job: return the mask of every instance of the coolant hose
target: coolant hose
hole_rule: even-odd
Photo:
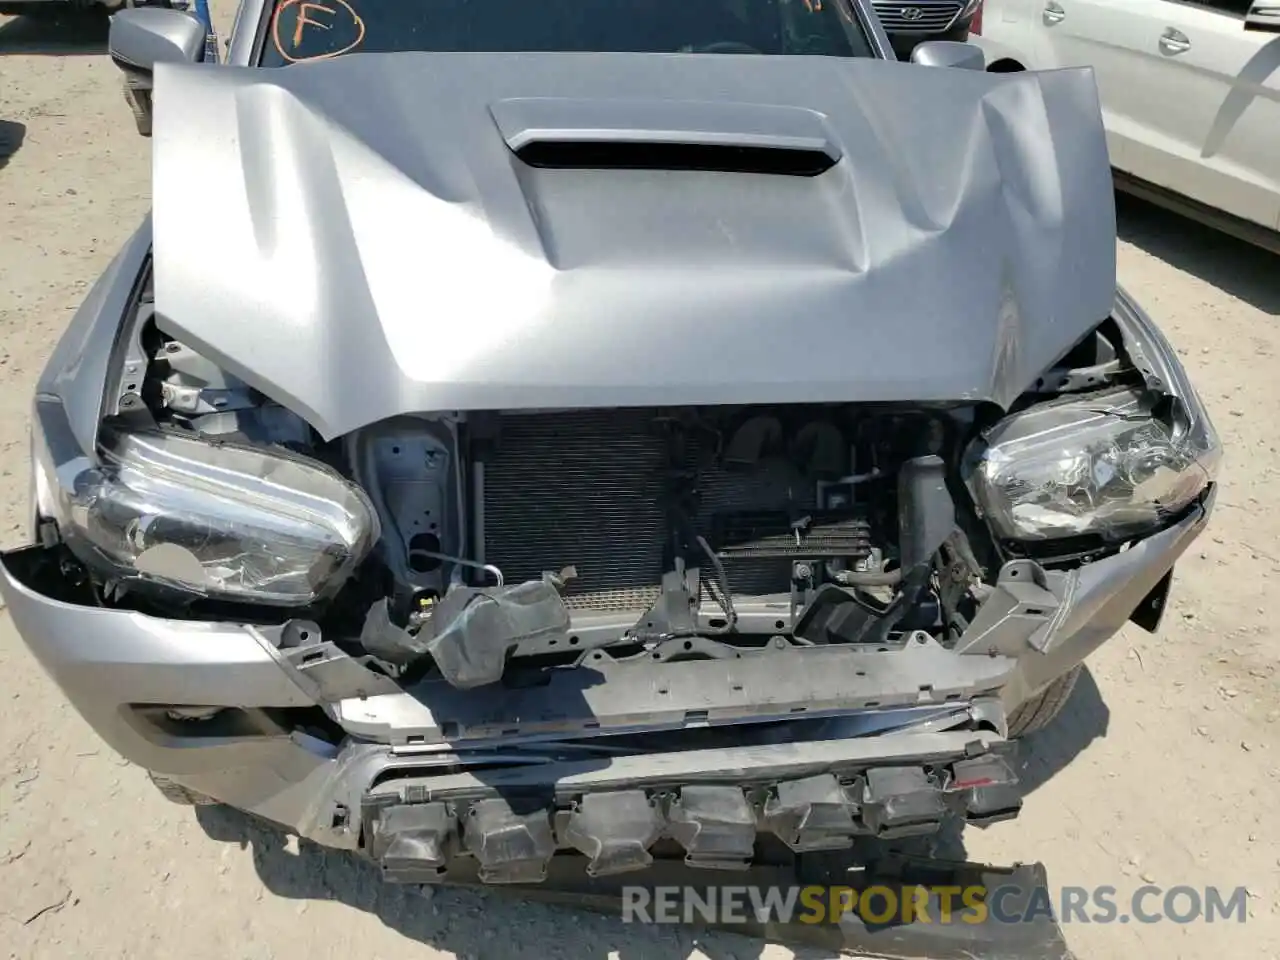
[[[833,579],[838,583],[844,586],[861,586],[865,587],[884,586],[896,586],[902,579],[902,573],[901,568],[887,571],[842,571],[832,574]]]

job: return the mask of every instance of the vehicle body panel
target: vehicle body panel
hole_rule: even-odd
[[[1064,71],[1005,83],[990,75],[860,60],[721,56],[398,54],[348,57],[276,71],[161,66],[156,86],[155,241],[157,323],[333,437],[394,414],[438,410],[880,400],[1011,402],[1028,383],[1106,315],[1114,293],[1114,211],[1094,88],[1087,72]],[[578,98],[584,88],[600,101],[700,100],[732,112],[788,106],[816,114],[844,159],[816,177],[664,171],[531,169],[515,160],[490,111],[496,102],[517,98]],[[813,341],[858,344],[851,352],[811,350]],[[224,199],[211,209],[190,186],[193,181]],[[423,103],[423,89],[462,91]]]
[[[996,57],[1011,57],[1030,69],[1089,66],[1095,69],[1113,167],[1133,177],[1272,231],[1280,227],[1280,154],[1274,148],[1276,129],[1280,129],[1280,36],[1244,29],[1243,15],[1209,4],[1163,0],[991,0],[981,43]]]
[[[1243,19],[1225,12],[1170,0],[1157,0],[1163,8],[1155,60],[1160,64],[1162,107],[1169,136],[1167,172],[1156,167],[1156,183],[1231,214],[1274,228],[1280,228],[1280,151],[1276,147],[1280,120],[1280,36],[1242,29]]]
[[[280,646],[280,627],[173,620],[67,602],[32,584],[22,556],[10,552],[0,562],[0,589],[16,626],[38,660],[92,727],[122,756],[204,794],[294,828],[304,836],[332,846],[355,848],[358,836],[328,816],[335,802],[354,810],[365,790],[390,770],[411,770],[495,760],[488,729],[520,728],[529,700],[505,698],[502,689],[472,692],[470,704],[408,690],[380,695],[377,676],[347,657],[307,663],[305,654],[321,645],[292,653]],[[1112,557],[1069,573],[1053,574],[1038,598],[1062,605],[1049,612],[1049,633],[1030,629],[1019,615],[977,621],[953,654],[940,651],[902,662],[897,653],[865,654],[864,672],[911,670],[918,685],[946,684],[948,658],[969,673],[999,650],[993,670],[1002,676],[999,696],[1014,705],[1078,663],[1120,628],[1202,530],[1211,509],[1211,499],[1181,522]],[[138,722],[131,708],[177,702],[237,704],[244,708],[285,708],[324,704],[360,735],[339,748],[296,732],[277,736],[183,736]],[[826,762],[901,758],[960,750],[976,736],[971,732],[913,733],[910,724],[896,732],[824,742]],[[637,774],[592,763],[581,771],[604,785]],[[717,702],[730,685],[732,661],[717,663],[723,677],[700,695]],[[810,763],[798,744],[781,744],[779,763]],[[617,698],[616,712],[623,715],[637,691],[620,688],[599,694]],[[772,692],[785,700],[787,686],[805,679],[780,671]],[[562,739],[620,732],[578,729],[563,724],[557,736]],[[529,776],[555,784],[570,771],[536,768]],[[688,729],[731,722],[717,717],[688,722]],[[741,759],[761,752],[762,746],[743,746]],[[485,718],[468,732],[466,715]],[[652,721],[655,717],[636,711],[632,722]],[[513,764],[522,762],[516,746],[508,748]],[[964,713],[971,700],[954,703]],[[552,696],[544,709],[555,712]]]
[[[35,411],[37,491],[73,482],[94,459],[103,412],[117,410],[144,311],[132,309],[145,278],[154,282],[156,325],[336,439],[393,416],[444,411],[821,402],[1008,406],[1110,316],[1133,368],[1156,393],[1193,397],[1167,343],[1115,284],[1113,196],[1095,88],[1087,70],[1008,78],[871,61],[733,56],[361,54],[277,70],[162,66],[156,71],[155,211],[97,284],[42,378]],[[783,786],[826,781],[839,822],[836,840],[889,837],[873,814],[923,795],[937,807],[908,830],[936,831],[944,804],[971,822],[1017,814],[1007,714],[1069,672],[1138,613],[1163,607],[1174,563],[1203,529],[1214,501],[1211,485],[1160,529],[1086,563],[1000,560],[975,573],[975,609],[945,644],[922,628],[874,643],[787,643],[783,594],[745,599],[739,612],[674,594],[690,623],[633,652],[635,611],[573,610],[564,660],[514,650],[510,675],[464,689],[417,663],[386,662],[353,620],[319,608],[277,614],[198,601],[171,606],[79,575],[50,523],[38,526],[35,545],[0,558],[0,591],[24,640],[76,709],[113,750],[171,784],[257,815],[321,844],[371,855],[390,879],[432,883],[438,862],[418,821],[440,814],[486,882],[514,882],[567,848],[598,859],[565,828],[591,796],[639,798],[694,863],[697,835],[676,829],[686,794],[707,786],[749,812],[737,833],[753,859],[756,821]],[[615,143],[784,148],[835,161],[816,175],[527,164],[516,155],[527,144]],[[229,45],[231,63],[255,62],[271,8],[246,0]],[[487,834],[470,819],[511,793],[541,799],[526,821],[509,809]],[[530,857],[513,845],[495,880],[474,837],[535,840]],[[764,645],[722,643],[707,629],[723,613]],[[615,819],[599,835],[647,854],[648,844]],[[875,795],[876,772],[925,785]],[[964,779],[961,767],[977,761],[1009,779]],[[883,30],[868,17],[875,51],[889,56]],[[388,809],[411,822],[383,834]],[[908,573],[930,573],[937,544]],[[902,521],[917,533],[942,513]],[[623,551],[640,539],[605,532]],[[389,608],[381,581],[371,612]],[[951,495],[935,473],[935,504]],[[799,839],[769,826],[795,852]]]

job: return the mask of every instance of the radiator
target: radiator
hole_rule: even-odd
[[[568,605],[581,609],[644,609],[658,597],[668,525],[660,501],[667,455],[665,442],[654,423],[659,413],[652,410],[608,410],[502,416],[496,450],[485,466],[485,558],[502,569],[507,582],[517,582],[574,565],[578,574],[565,591]],[[816,507],[816,486],[780,460],[747,472],[725,469],[714,462],[711,437],[701,441],[690,435],[686,460],[697,467],[700,498],[694,526],[709,540],[725,528],[724,514],[755,511],[811,511]],[[725,558],[724,565],[735,597],[787,592],[790,588],[791,559],[755,556],[750,549]],[[865,546],[865,524],[857,524],[851,536]],[[700,563],[704,578],[710,575],[709,564]]]

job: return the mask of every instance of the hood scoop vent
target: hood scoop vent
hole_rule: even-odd
[[[688,170],[785,175],[810,177],[819,175],[832,167],[834,162],[822,151],[780,147],[741,146],[730,144],[716,144],[669,142],[535,140],[515,152],[522,162],[537,168],[570,169]]]
[[[666,100],[586,100],[547,98],[502,100],[490,106],[491,113],[507,145],[522,162],[537,168],[585,169],[694,170],[812,177],[827,171],[842,159],[842,151],[821,113],[803,108],[770,105]]]

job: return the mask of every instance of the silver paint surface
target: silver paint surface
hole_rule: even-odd
[[[1095,83],[1088,69],[1007,75],[866,60],[639,54],[404,54],[350,56],[275,70],[161,64],[156,73],[154,156],[154,248],[158,323],[333,437],[398,414],[440,410],[742,403],[990,400],[1003,406],[1109,313],[1115,294],[1114,206]],[[729,137],[793,133],[773,117],[812,115],[842,159],[819,177],[690,171],[535,169],[516,159],[498,122],[512,100],[586,98],[614,106],[618,119],[603,135],[650,136],[662,103],[673,101],[672,115],[722,106]]]

